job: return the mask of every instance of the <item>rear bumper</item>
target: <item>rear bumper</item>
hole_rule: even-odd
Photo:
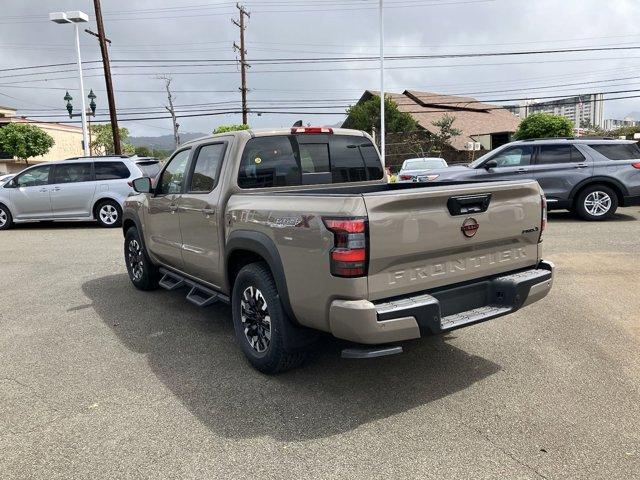
[[[627,196],[623,197],[622,205],[621,206],[625,207],[636,206],[640,206],[640,195],[634,195],[632,196]]]
[[[332,334],[336,337],[364,344],[381,344],[418,338],[425,335],[441,333],[488,320],[511,313],[545,297],[552,287],[554,265],[550,262],[541,261],[537,268],[529,269],[456,285],[426,293],[396,298],[373,303],[366,300],[336,300],[332,302],[330,310],[330,325]]]

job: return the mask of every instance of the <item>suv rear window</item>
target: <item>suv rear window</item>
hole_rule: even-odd
[[[633,160],[640,159],[640,148],[637,143],[631,144],[624,143],[620,144],[595,144],[589,145],[589,147],[611,160]]]
[[[571,145],[542,145],[540,148],[537,158],[537,163],[542,165],[547,164],[556,164],[581,162],[585,161],[585,158],[580,151]]]
[[[117,161],[111,162],[104,162],[100,161],[94,163],[95,180],[100,181],[118,179],[129,179],[130,173],[126,165],[122,162]]]
[[[253,138],[246,144],[239,169],[238,184],[241,188],[259,188],[281,186],[292,186],[316,183],[340,183],[383,179],[383,171],[379,157],[371,141],[364,137],[337,135],[284,135]]]

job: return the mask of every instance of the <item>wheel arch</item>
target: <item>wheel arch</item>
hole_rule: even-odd
[[[574,205],[577,199],[584,189],[597,185],[602,185],[611,188],[616,194],[618,200],[618,204],[621,205],[624,200],[624,196],[628,194],[626,187],[620,182],[612,177],[596,176],[597,177],[592,177],[578,184],[571,192],[570,199],[571,204]]]
[[[290,318],[295,319],[289,297],[284,269],[280,255],[274,242],[264,233],[246,230],[237,230],[231,233],[226,243],[226,252],[225,265],[226,281],[231,296],[235,279],[239,271],[246,265],[259,261],[264,261],[268,266],[274,279],[279,297],[286,312]]]

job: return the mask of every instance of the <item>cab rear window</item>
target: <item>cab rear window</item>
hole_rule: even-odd
[[[343,183],[383,179],[383,172],[378,154],[371,141],[364,137],[337,135],[323,135],[290,135],[259,137],[250,140],[244,150],[238,176],[238,185],[242,188],[258,188],[315,184]]]
[[[628,144],[625,143],[621,144],[595,144],[589,145],[589,147],[611,160],[635,160],[640,159],[640,147],[636,144]]]

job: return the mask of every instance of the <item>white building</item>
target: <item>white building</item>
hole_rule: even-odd
[[[560,116],[567,118],[573,122],[576,128],[582,127],[595,126],[604,128],[604,101],[603,94],[592,94],[570,97],[548,101],[542,101],[533,99],[523,102],[519,105],[509,106],[508,109],[522,119],[534,113],[547,113]]]

